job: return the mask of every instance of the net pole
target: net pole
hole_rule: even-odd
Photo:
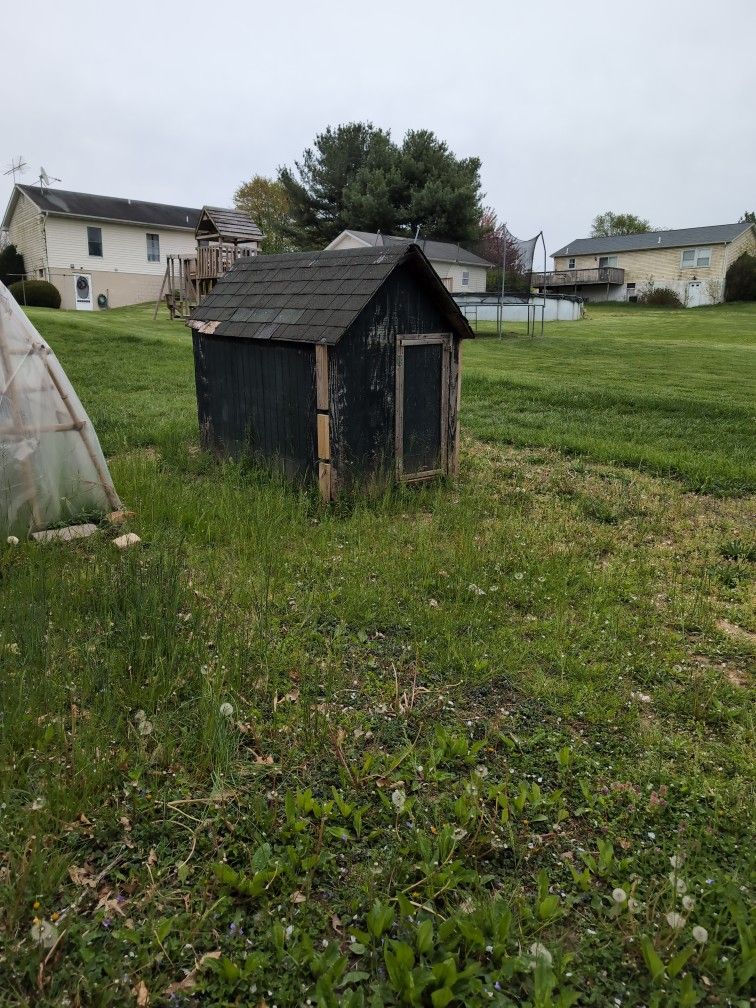
[[[504,303],[505,281],[506,269],[507,247],[507,237],[508,231],[506,222],[504,222],[503,229],[502,275],[501,282],[501,292],[500,297],[498,334],[499,338],[503,338],[503,319]]]

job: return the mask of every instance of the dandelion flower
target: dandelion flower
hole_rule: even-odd
[[[618,887],[613,889],[612,893],[612,897],[615,903],[620,904],[624,904],[627,900],[627,895],[624,889]]]
[[[694,908],[695,904],[694,898],[688,895],[685,895],[682,900],[682,904],[685,910],[690,911]]]
[[[666,914],[666,919],[670,927],[677,931],[685,925],[685,918],[678,912],[672,911]]]
[[[137,723],[138,730],[140,735],[145,736],[149,735],[153,730],[153,725],[149,720],[143,719]]]
[[[49,949],[53,947],[58,939],[59,933],[57,928],[48,921],[35,919],[30,931],[33,940],[37,942],[43,949]]]
[[[396,788],[392,793],[391,798],[392,804],[397,813],[400,814],[404,809],[406,802],[406,795],[403,789]]]
[[[670,857],[669,860],[670,863],[673,868],[679,870],[682,866],[684,859],[683,855],[677,854]]]
[[[219,711],[221,715],[226,718],[231,718],[235,710],[230,702],[225,702],[220,705]]]
[[[684,895],[687,891],[687,883],[681,878],[679,878],[674,872],[669,875],[669,879],[672,885],[675,889],[678,895]]]
[[[698,925],[693,927],[692,932],[693,937],[696,942],[703,944],[708,940],[708,930],[702,926]]]
[[[6,541],[8,545],[15,546],[19,545],[19,538],[13,535],[9,535]]]
[[[541,943],[537,942],[530,945],[529,952],[535,963],[542,961],[549,967],[552,963],[552,956],[548,949]]]

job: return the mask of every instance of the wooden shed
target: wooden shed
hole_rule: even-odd
[[[472,329],[418,245],[408,241],[404,245],[253,257],[238,260],[191,316],[200,429],[205,446],[232,455],[247,454],[279,464],[288,475],[317,479],[324,499],[333,499],[344,486],[397,479],[412,482],[458,471],[461,339],[473,336]]]

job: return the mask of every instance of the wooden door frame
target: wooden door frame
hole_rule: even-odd
[[[448,441],[450,373],[453,344],[453,335],[449,332],[436,332],[431,333],[396,335],[395,417],[395,467],[397,479],[403,482],[416,482],[447,474],[449,470]],[[404,347],[422,345],[442,345],[441,394],[440,468],[419,473],[405,473],[403,467],[404,413]]]

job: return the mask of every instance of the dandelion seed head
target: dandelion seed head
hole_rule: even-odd
[[[677,931],[685,925],[685,918],[680,913],[673,911],[666,914],[666,919],[670,927]]]
[[[692,930],[692,934],[695,941],[703,945],[708,939],[708,933],[707,929],[699,925],[695,925]]]
[[[613,889],[612,893],[612,897],[615,903],[620,904],[624,904],[627,900],[627,895],[624,889],[618,887]]]
[[[220,705],[219,711],[221,715],[226,718],[231,718],[235,710],[230,702],[225,702]]]

